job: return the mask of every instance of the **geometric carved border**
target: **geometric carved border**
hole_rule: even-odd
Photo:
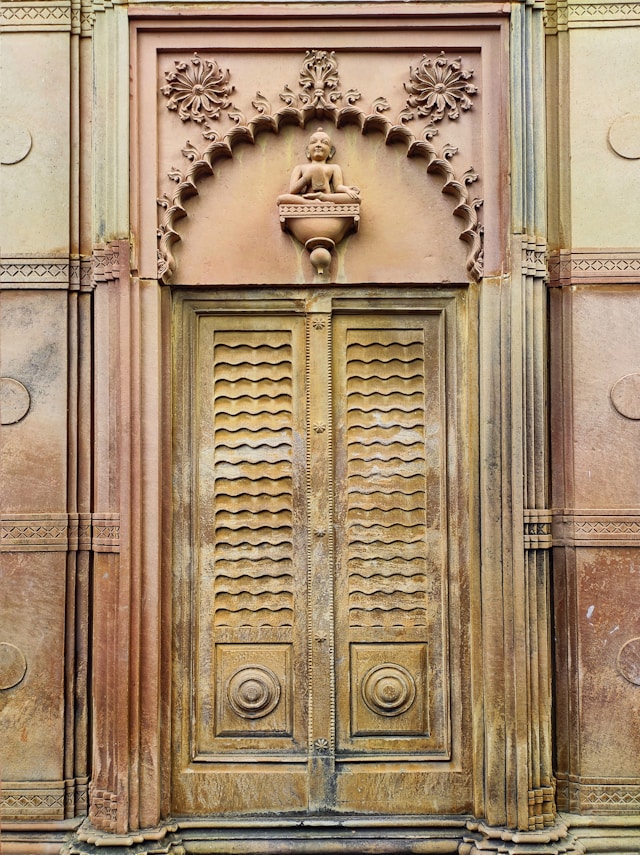
[[[550,287],[574,285],[640,284],[640,252],[626,249],[617,249],[598,250],[583,249],[574,251],[564,250],[550,254],[549,263]]]
[[[65,289],[69,286],[69,259],[57,257],[4,257],[0,263],[0,282],[3,288],[27,288],[35,286]]]
[[[0,550],[5,551],[67,551],[69,536],[69,518],[67,514],[30,514],[14,515],[4,515],[0,520]]]
[[[527,275],[545,279],[548,277],[547,260],[547,248],[545,243],[536,238],[524,235],[522,239],[523,258],[522,271],[523,275]]]
[[[59,2],[41,2],[36,5],[16,2],[0,2],[0,24],[3,32],[69,32],[83,36],[91,35],[96,13],[112,6],[111,0],[96,5],[94,10],[91,0],[74,0],[62,6]]]
[[[92,549],[97,552],[119,552],[120,525],[119,515],[109,514],[21,514],[5,514],[0,519],[0,552],[18,552],[43,551],[50,552]]]
[[[524,545],[525,549],[549,549],[552,545],[552,515],[550,510],[542,509],[524,509]]]
[[[95,552],[115,552],[119,551],[120,545],[120,518],[119,514],[96,514],[92,514],[92,550]]]
[[[600,814],[638,814],[640,810],[640,783],[636,783],[638,779],[594,778],[578,778],[558,776],[557,785],[557,801],[559,810]]]
[[[614,26],[622,24],[626,26],[640,26],[640,2],[632,2],[569,3],[565,0],[559,0],[555,2],[547,0],[545,4],[545,29],[548,34],[591,25],[596,22],[601,26]]]
[[[591,509],[588,510],[556,511],[553,515],[553,546],[640,546],[640,509],[599,510]]]
[[[73,15],[71,5],[65,5],[42,3],[35,5],[25,5],[20,3],[4,2],[0,5],[0,20],[3,26],[3,32],[17,31],[22,32],[32,30],[60,31],[67,32],[71,30],[73,17],[79,18],[77,12]]]
[[[92,258],[62,258],[58,256],[41,257],[27,256],[4,256],[0,262],[0,289],[5,290],[17,289],[24,290],[46,289],[51,290],[91,290],[93,286],[92,277]]]
[[[65,802],[68,797],[68,789],[63,782],[45,782],[40,785],[36,782],[4,782],[0,793],[0,818],[5,821],[10,819],[23,820],[33,819],[44,820],[60,820],[65,818]]]

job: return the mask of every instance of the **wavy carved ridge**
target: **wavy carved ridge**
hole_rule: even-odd
[[[293,419],[292,400],[293,378],[291,333],[279,331],[263,333],[270,341],[256,343],[254,332],[217,332],[213,350],[214,537],[214,622],[217,627],[290,627],[293,621],[294,580],[293,573]]]
[[[348,333],[346,352],[347,550],[349,617],[351,627],[388,628],[402,626],[426,626],[426,492],[424,399],[425,371],[423,332],[387,329],[377,331],[376,341],[362,340],[358,330]]]

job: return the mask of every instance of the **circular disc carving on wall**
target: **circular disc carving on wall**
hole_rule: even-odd
[[[617,380],[611,389],[610,396],[613,405],[618,412],[623,416],[629,419],[636,420],[640,420],[640,373],[631,373]]]
[[[379,715],[390,716],[399,715],[409,709],[415,700],[416,692],[415,680],[409,671],[402,666],[395,664],[386,663],[370,669],[363,678],[361,691],[363,699],[371,711]]]
[[[13,644],[4,642],[0,643],[0,690],[4,690],[12,688],[19,684],[25,676],[27,668],[27,662],[25,657],[21,650]]]
[[[0,377],[0,424],[5,425],[13,424],[19,422],[27,413],[30,407],[30,396],[28,391],[24,385],[15,379],[6,377]]]
[[[0,122],[0,162],[4,165],[9,165],[17,163],[23,160],[29,154],[32,144],[32,139],[31,134],[27,128],[21,124],[9,119],[6,119]]]
[[[632,114],[627,114],[615,120],[610,127],[609,132],[609,143],[614,152],[620,156],[627,159],[636,159],[640,158],[640,115]]]
[[[273,711],[279,702],[281,691],[280,681],[272,671],[264,666],[253,665],[239,668],[227,681],[227,695],[230,705],[235,713],[241,717],[255,719],[264,717]]]
[[[621,675],[632,684],[640,686],[640,638],[634,638],[624,644],[619,652],[617,660],[617,666]]]

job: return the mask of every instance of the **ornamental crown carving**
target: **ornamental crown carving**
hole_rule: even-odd
[[[166,283],[170,282],[176,265],[171,246],[181,238],[177,228],[178,221],[187,215],[186,202],[199,192],[199,185],[203,178],[214,173],[216,161],[234,157],[234,147],[241,143],[254,144],[262,132],[279,134],[282,127],[294,125],[303,128],[313,119],[325,119],[337,128],[355,124],[364,136],[371,131],[382,133],[385,144],[405,143],[407,157],[422,157],[426,162],[426,172],[443,178],[441,191],[455,199],[453,214],[464,222],[459,238],[469,245],[466,267],[472,279],[479,280],[483,269],[483,228],[477,213],[484,202],[471,194],[471,187],[479,178],[472,166],[461,174],[451,166],[458,149],[447,143],[438,150],[432,142],[439,132],[434,124],[443,118],[456,119],[472,106],[471,98],[478,90],[468,81],[474,72],[462,68],[462,59],[449,60],[442,51],[435,60],[424,56],[416,68],[410,67],[410,82],[403,84],[410,97],[394,121],[385,115],[391,108],[386,98],[376,97],[368,109],[359,106],[363,96],[356,88],[341,92],[337,58],[334,51],[311,49],[306,51],[298,79],[298,92],[286,84],[279,93],[281,105],[276,108],[259,90],[250,104],[254,112],[247,115],[230,102],[233,90],[229,70],[223,71],[215,60],[202,60],[196,52],[190,62],[175,60],[175,70],[164,72],[168,83],[160,90],[169,100],[166,108],[177,112],[181,119],[199,124],[205,143],[201,148],[188,140],[181,152],[188,163],[181,168],[173,168],[167,175],[176,185],[174,192],[163,194],[157,201],[162,212],[158,228],[158,277]],[[292,220],[308,213],[301,205],[282,204],[280,215]],[[355,199],[344,200],[342,213],[352,216],[355,232],[360,192]],[[228,118],[233,125],[227,129],[214,129],[209,122],[219,118],[222,110],[230,107]],[[429,120],[421,132],[411,127],[417,116]],[[313,213],[318,214],[323,201],[313,200]]]
[[[337,89],[339,79],[338,72],[338,66],[335,53],[319,50],[309,50],[306,54],[300,76],[299,82],[304,94],[300,96],[303,103],[307,105],[319,107],[327,107],[341,98],[341,93]]]

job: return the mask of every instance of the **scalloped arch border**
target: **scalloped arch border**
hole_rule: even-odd
[[[432,124],[425,128],[421,137],[417,137],[403,122],[393,123],[381,113],[387,106],[382,98],[373,107],[373,112],[367,114],[352,102],[340,108],[333,104],[317,103],[296,107],[289,104],[273,113],[266,99],[259,98],[253,105],[258,111],[248,122],[239,112],[229,114],[237,124],[223,135],[211,133],[212,139],[202,152],[188,141],[182,153],[191,163],[185,172],[175,171],[168,176],[178,184],[172,195],[165,194],[157,200],[162,212],[158,228],[158,279],[165,284],[170,284],[177,266],[172,250],[173,245],[182,239],[176,227],[179,220],[187,216],[186,204],[190,198],[199,194],[198,186],[202,179],[213,174],[215,162],[224,159],[233,159],[233,148],[241,142],[255,144],[257,136],[266,131],[277,135],[285,125],[295,125],[304,129],[311,120],[331,120],[336,128],[352,125],[358,126],[362,135],[370,131],[383,132],[385,145],[402,141],[407,145],[406,157],[423,157],[427,162],[427,173],[440,175],[444,180],[441,192],[452,196],[456,203],[452,213],[463,220],[464,227],[458,237],[469,245],[466,263],[467,272],[473,281],[479,281],[483,274],[483,229],[478,217],[478,211],[484,202],[480,198],[471,198],[470,187],[479,178],[473,169],[469,169],[458,179],[450,162],[459,149],[447,144],[439,155],[432,142],[438,131]]]

